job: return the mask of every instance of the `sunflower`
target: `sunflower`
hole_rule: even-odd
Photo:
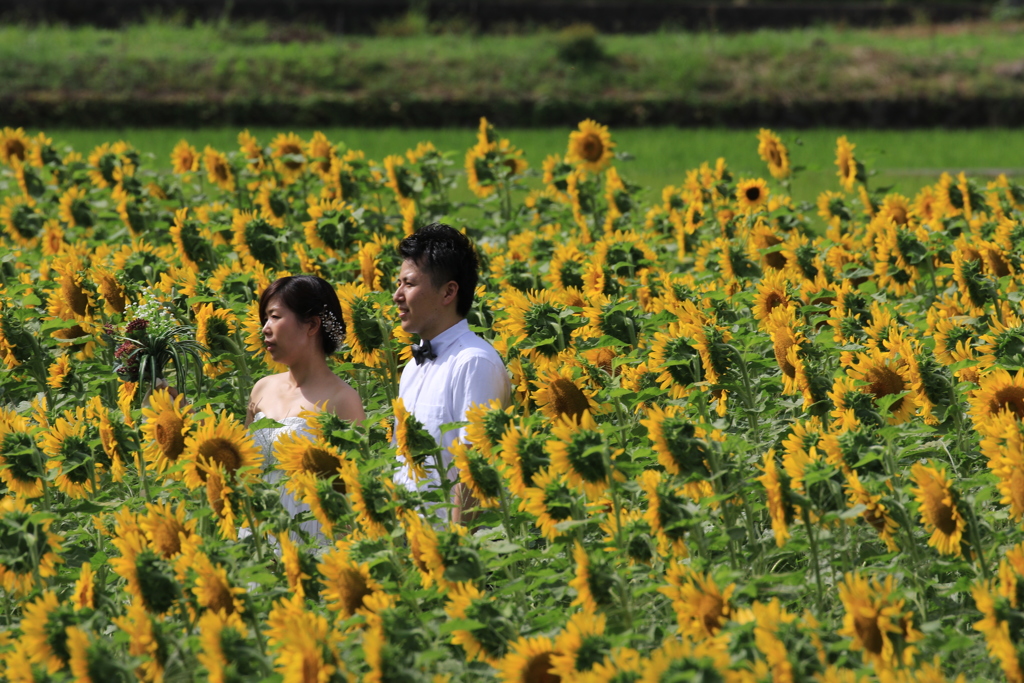
[[[583,275],[584,267],[588,261],[587,255],[583,253],[575,243],[570,242],[556,246],[550,262],[547,277],[551,285],[556,289],[566,290],[573,288],[580,290],[584,287]]]
[[[342,286],[338,292],[346,334],[346,344],[354,362],[371,367],[381,367],[387,364],[387,347],[391,344],[392,336],[388,333],[391,326],[384,316],[379,295],[362,284],[348,284]]]
[[[207,145],[203,153],[203,160],[209,182],[213,183],[224,192],[233,193],[236,187],[235,173],[226,155]]]
[[[309,220],[302,223],[307,244],[312,249],[322,249],[328,256],[337,257],[339,253],[350,248],[361,234],[361,222],[364,210],[342,200],[321,198],[310,202],[306,209]]]
[[[405,461],[412,479],[417,482],[428,477],[425,467],[428,458],[438,452],[438,444],[417,418],[406,409],[402,398],[395,398],[392,403],[395,417],[395,430],[397,449]]]
[[[209,229],[204,227],[196,220],[188,218],[188,208],[184,207],[175,211],[174,220],[169,231],[176,253],[182,264],[193,272],[205,271],[217,264],[218,257],[212,242],[212,235]]]
[[[170,652],[170,644],[163,630],[163,622],[152,617],[147,611],[141,601],[135,600],[128,607],[124,615],[112,619],[113,623],[130,636],[128,654],[141,660],[135,671],[139,681],[163,681],[164,671]]]
[[[334,654],[341,642],[338,634],[331,629],[326,618],[322,615],[305,609],[302,599],[296,596],[279,600],[268,616],[268,644],[276,651],[275,668],[282,681],[311,681],[350,680]]]
[[[5,497],[0,502],[0,539],[4,552],[0,559],[0,585],[8,594],[25,595],[37,582],[37,577],[45,579],[56,575],[56,565],[64,561],[60,556],[62,537],[49,532],[54,519],[50,516],[38,514],[29,504],[19,498]]]
[[[230,310],[223,308],[215,308],[212,303],[204,303],[199,306],[195,316],[196,324],[195,340],[205,349],[201,354],[204,360],[203,370],[207,377],[216,378],[233,369],[234,365],[230,359],[215,360],[226,354],[233,354],[237,349],[233,338],[238,326],[236,318]]]
[[[910,645],[924,637],[913,626],[913,612],[904,610],[905,600],[895,598],[894,576],[888,575],[882,583],[852,572],[847,574],[839,587],[839,595],[846,611],[839,634],[853,639],[852,648],[856,651],[862,651],[865,657],[878,670],[884,670],[903,665],[911,665],[916,649]]]
[[[369,565],[357,563],[347,559],[335,549],[326,553],[318,566],[323,586],[322,594],[329,609],[345,619],[365,611],[364,600],[376,592],[383,590],[383,586],[371,576]]]
[[[555,541],[564,533],[556,527],[560,523],[572,519],[574,509],[579,509],[579,494],[577,489],[569,483],[568,477],[563,473],[556,472],[549,468],[544,468],[535,474],[533,478],[534,485],[526,489],[522,497],[522,507],[535,518],[534,524],[541,530],[542,535],[550,541]]]
[[[162,473],[186,452],[186,439],[192,430],[193,418],[183,395],[172,397],[167,389],[156,389],[150,396],[149,405],[142,409],[143,424],[141,428],[143,443],[143,453],[147,461],[153,465],[158,473]]]
[[[878,349],[871,349],[857,353],[852,364],[845,369],[848,378],[868,384],[862,391],[855,389],[854,393],[865,393],[872,396],[877,407],[877,402],[891,396],[897,397],[888,406],[888,424],[900,424],[909,420],[914,414],[917,408],[917,399],[914,394],[907,361],[891,353],[886,353]],[[848,392],[835,400],[838,410],[851,409],[856,412],[858,408],[857,397]]]
[[[254,268],[258,265],[267,268],[275,269],[280,267],[282,260],[281,248],[278,242],[280,230],[273,225],[268,215],[262,210],[256,212],[234,209],[232,217],[232,229],[233,233],[232,244],[243,266],[247,268]]]
[[[336,146],[330,142],[324,134],[320,131],[315,131],[308,145],[310,167],[323,180],[327,182],[331,175],[331,169],[336,156]]]
[[[752,313],[763,329],[766,325],[769,315],[778,307],[789,307],[794,304],[794,300],[790,293],[790,289],[788,279],[782,271],[774,270],[768,272],[756,285],[756,292]]]
[[[659,591],[671,600],[673,608],[676,613],[680,634],[691,639],[698,640],[713,638],[731,618],[733,609],[730,600],[736,588],[735,584],[731,584],[722,591],[710,575],[700,574],[691,567],[672,560],[666,574],[667,586],[660,587]]]
[[[186,174],[199,171],[200,157],[196,149],[185,140],[183,139],[176,144],[171,153],[170,157],[173,172],[177,174]]]
[[[512,492],[520,498],[524,498],[528,487],[535,486],[535,477],[551,464],[546,445],[549,438],[548,433],[529,424],[513,424],[508,427],[501,440],[502,457],[508,466],[506,472]]]
[[[659,462],[670,474],[688,479],[706,479],[712,475],[706,459],[710,448],[706,430],[685,419],[679,406],[669,404],[663,410],[660,406],[652,405],[647,412],[647,419],[641,420],[641,424],[647,428],[649,438],[653,444]]]
[[[691,525],[691,516],[687,509],[689,497],[683,487],[674,485],[672,481],[655,470],[645,470],[640,478],[640,486],[646,495],[648,506],[643,519],[649,523],[658,540],[660,553],[665,557],[688,557],[688,552],[685,542],[685,536]]]
[[[501,328],[520,340],[519,344],[529,358],[551,358],[572,346],[572,334],[580,325],[565,302],[565,296],[561,293],[545,289],[532,291],[525,294],[511,289],[502,295],[501,302],[508,315],[501,324]]]
[[[485,404],[473,404],[466,413],[466,419],[469,423],[466,429],[466,435],[469,442],[484,455],[488,458],[494,459],[499,457],[501,440],[506,432],[513,423],[514,407],[503,408],[499,400],[494,399]]]
[[[931,533],[928,544],[944,555],[962,556],[962,543],[967,523],[959,508],[959,495],[946,475],[945,468],[937,468],[915,463],[911,469],[911,476],[916,485],[913,489],[913,493],[920,506],[921,521]]]
[[[511,644],[511,651],[498,661],[496,667],[499,671],[500,680],[504,683],[558,683],[562,679],[552,671],[553,658],[559,654],[550,638],[546,637],[521,637]]]
[[[478,450],[460,441],[451,443],[450,450],[459,473],[459,479],[469,490],[478,506],[485,508],[495,508],[499,506],[503,483],[501,469],[492,464],[492,459],[482,455]]]
[[[739,181],[736,187],[736,195],[737,205],[742,213],[753,213],[762,209],[767,203],[768,196],[770,192],[766,181],[760,178],[754,179],[744,179]]]
[[[225,566],[215,563],[204,552],[195,552],[189,567],[190,573],[194,572],[194,585],[191,590],[199,607],[204,611],[224,612],[228,614],[241,613],[244,609],[241,596],[245,595],[246,591],[241,587],[232,585]]]
[[[168,503],[147,503],[147,514],[139,518],[138,524],[150,547],[161,557],[168,560],[175,558],[182,550],[183,545],[196,531],[197,519],[186,520],[185,502],[179,502],[176,510]]]
[[[652,373],[657,374],[657,381],[662,389],[668,390],[670,398],[681,399],[689,395],[690,385],[702,381],[703,371],[698,352],[686,334],[687,329],[681,323],[674,321],[669,324],[666,332],[654,332],[654,341],[647,361]]]
[[[1012,414],[1018,421],[1024,420],[1024,370],[1019,370],[1013,376],[1006,369],[995,367],[980,378],[979,387],[970,398],[970,414],[976,425],[983,425],[988,418],[1004,413]]]
[[[577,130],[570,133],[568,148],[565,158],[566,162],[575,164],[579,168],[589,172],[597,173],[604,169],[614,156],[612,151],[616,144],[612,141],[608,128],[588,118],[580,123]]]
[[[394,527],[396,520],[393,504],[395,496],[395,486],[390,477],[369,469],[362,471],[355,467],[342,467],[341,473],[345,484],[346,492],[352,507],[357,512],[357,520],[364,533],[371,538],[387,537]]]
[[[287,185],[296,181],[304,172],[308,160],[307,151],[307,144],[294,132],[280,133],[269,144],[270,156],[275,168]]]
[[[762,160],[766,162],[771,175],[778,180],[782,180],[788,177],[791,172],[788,150],[777,135],[769,129],[761,128],[758,134],[758,154]]]
[[[345,492],[345,482],[338,476],[343,460],[342,454],[331,444],[322,438],[310,439],[299,431],[281,435],[274,447],[275,467],[284,472],[286,477],[291,479],[302,473],[309,473],[320,479],[334,478],[333,486],[340,494]],[[294,485],[289,481],[288,486],[289,490],[294,490]]]
[[[567,364],[563,364],[539,370],[537,378],[532,382],[536,389],[531,396],[541,413],[553,420],[563,417],[580,418],[583,414],[597,409],[596,391],[587,384],[585,376],[579,369]]]
[[[445,611],[448,617],[453,620],[470,620],[479,622],[481,626],[471,629],[457,629],[452,631],[452,643],[461,646],[465,652],[467,661],[482,660],[496,668],[499,660],[507,654],[510,646],[517,636],[517,630],[513,622],[494,600],[485,595],[472,583],[462,583],[452,588],[448,593]]]
[[[204,466],[205,484],[207,501],[217,520],[217,527],[222,538],[230,540],[238,540],[238,531],[236,523],[237,513],[241,505],[237,498],[237,494],[226,474],[217,462],[211,466]]]
[[[973,628],[984,635],[990,657],[998,662],[1007,680],[1016,683],[1024,682],[1024,672],[1018,652],[1018,648],[1010,631],[1010,615],[1014,613],[1011,602],[999,593],[993,580],[975,582],[971,590],[976,606],[983,616],[982,620],[975,623]]]
[[[563,630],[555,639],[554,646],[556,653],[551,659],[551,673],[563,680],[586,680],[596,665],[604,661],[607,656],[611,654],[612,647],[610,639],[605,635],[606,618],[604,614],[585,612],[577,612],[571,617]]]
[[[546,447],[549,454],[552,472],[564,474],[571,485],[584,490],[591,501],[597,500],[611,483],[611,477],[622,481],[623,475],[614,468],[614,460],[623,451],[610,448],[591,413],[588,409],[578,416],[565,415],[557,418],[552,426],[553,439],[549,440]]]
[[[33,249],[39,244],[39,239],[43,232],[45,217],[33,200],[27,198],[14,196],[6,196],[3,204],[0,208],[0,225],[2,225],[9,240],[18,246]]]
[[[715,639],[703,640],[695,643],[687,639],[677,639],[671,636],[657,649],[653,651],[643,666],[640,680],[644,683],[655,683],[672,680],[713,680],[735,683],[744,679],[736,672],[731,670],[729,653],[723,642]],[[785,680],[780,677],[775,680]]]
[[[24,161],[28,155],[32,145],[32,141],[21,127],[15,129],[8,127],[4,127],[0,133],[0,160],[7,164],[11,164],[11,160]]]
[[[7,488],[19,497],[32,499],[42,497],[44,484],[41,462],[32,431],[32,426],[26,418],[19,414],[11,412],[3,414],[0,424],[0,479]]]
[[[136,529],[128,529],[113,539],[112,543],[122,555],[109,561],[116,574],[127,580],[126,590],[137,599],[141,600],[147,610],[153,614],[165,614],[181,597],[181,588],[175,576],[170,563],[159,555],[147,542],[143,534]]]
[[[24,648],[31,663],[44,665],[48,674],[52,675],[63,669],[68,665],[71,655],[68,645],[67,628],[75,625],[78,621],[69,603],[61,604],[55,593],[45,589],[36,599],[22,607],[21,634],[20,643]]]
[[[386,173],[387,180],[384,185],[390,188],[395,194],[396,198],[407,199],[411,198],[414,194],[418,194],[413,186],[413,175],[406,166],[406,159],[400,155],[387,155],[383,162]]]
[[[110,315],[123,314],[128,302],[125,289],[115,272],[106,267],[95,265],[90,271],[91,278],[96,285],[98,295],[103,302],[105,312]]]
[[[248,631],[239,614],[208,610],[198,620],[201,648],[196,657],[205,668],[210,683],[225,683],[236,680],[244,680],[264,676],[261,659],[257,654],[255,644],[248,643]]]
[[[102,446],[93,446],[99,439],[98,428],[86,415],[83,409],[79,408],[75,411],[66,411],[63,416],[55,420],[51,428],[42,434],[39,444],[42,451],[49,457],[46,468],[57,471],[54,485],[62,492],[75,499],[85,498],[89,493],[94,492],[97,479],[96,475],[108,462]]]
[[[889,508],[883,501],[883,495],[873,495],[860,480],[859,476],[856,471],[851,470],[847,475],[846,488],[850,507],[864,506],[864,510],[861,514],[861,518],[877,531],[880,537],[886,545],[889,552],[899,552],[899,547],[895,539],[895,535],[900,526],[892,516]]]
[[[790,483],[789,478],[785,471],[778,468],[774,448],[764,454],[764,463],[761,467],[763,474],[756,479],[765,487],[767,498],[767,503],[776,544],[780,548],[784,546],[790,536],[789,527],[795,517],[795,509],[791,498]]]
[[[851,192],[856,182],[865,179],[864,167],[855,158],[853,152],[856,146],[848,141],[845,135],[837,138],[836,158],[837,174],[840,184],[846,192]]]

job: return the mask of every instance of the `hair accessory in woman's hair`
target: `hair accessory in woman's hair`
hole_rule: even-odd
[[[340,346],[344,338],[343,329],[341,325],[333,313],[325,307],[320,316],[323,327],[329,337],[335,344]]]

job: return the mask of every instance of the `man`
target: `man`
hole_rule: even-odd
[[[398,247],[403,260],[393,301],[397,305],[401,326],[406,332],[419,335],[421,344],[414,347],[414,359],[406,365],[400,380],[399,395],[408,411],[420,421],[442,448],[442,461],[451,480],[457,480],[457,470],[453,465],[449,447],[456,440],[466,440],[464,428],[441,433],[441,424],[465,421],[469,407],[497,399],[506,407],[510,402],[510,381],[502,360],[490,344],[471,331],[465,318],[470,309],[478,279],[478,260],[472,244],[466,236],[446,224],[434,223],[405,238]],[[475,505],[461,481],[453,489],[453,521],[463,523],[466,511]],[[394,477],[396,482],[414,491],[417,486],[404,462]],[[420,490],[436,488],[440,482],[432,468],[427,468],[429,480],[418,485]]]

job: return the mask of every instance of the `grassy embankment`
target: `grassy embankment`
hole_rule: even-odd
[[[565,49],[572,41],[563,33],[506,36],[430,35],[401,38],[342,37],[315,31],[281,33],[262,25],[221,29],[208,25],[189,27],[152,23],[119,30],[0,27],[0,124],[33,115],[26,123],[88,125],[168,122],[239,124],[263,122],[276,127],[301,120],[314,125],[376,124],[435,125],[463,124],[485,111],[505,125],[565,125],[588,111],[635,123],[706,119],[707,124],[756,116],[760,106],[777,119],[785,111],[800,111],[793,123],[848,125],[859,102],[908,103],[919,110],[982,99],[1024,101],[1024,23],[992,23],[857,30],[832,27],[726,35],[668,32],[639,36],[598,36],[599,58]],[[891,118],[900,119],[902,108],[886,110]],[[303,40],[280,43],[284,36]]]

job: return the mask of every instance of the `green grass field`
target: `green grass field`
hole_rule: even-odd
[[[835,138],[845,134],[856,146],[856,155],[874,175],[870,180],[872,187],[889,187],[911,197],[924,185],[934,182],[944,170],[954,174],[963,171],[983,182],[1003,171],[1019,181],[1024,179],[1024,140],[1017,131],[1002,129],[951,131],[941,129],[897,131],[815,129],[800,131],[778,131],[789,148],[793,165],[805,167],[792,182],[791,193],[796,200],[813,202],[821,191],[837,188],[834,161]],[[770,177],[757,154],[757,130],[649,128],[612,129],[618,151],[630,153],[634,158],[617,162],[622,175],[629,181],[656,193],[665,185],[681,183],[687,170],[724,156],[735,175]],[[69,144],[84,154],[102,142],[123,138],[155,158],[149,163],[167,167],[171,148],[183,138],[200,150],[207,144],[222,150],[236,149],[237,128],[211,128],[205,129],[47,130],[57,144]],[[323,131],[333,142],[364,151],[370,159],[382,160],[386,154],[400,153],[427,139],[442,151],[452,152],[454,162],[461,167],[465,150],[475,142],[474,129],[375,129],[329,128]],[[499,131],[524,151],[532,170],[539,172],[546,154],[566,149],[569,129],[519,129]],[[250,130],[266,145],[280,130],[255,128]],[[295,129],[306,140],[314,131]]]

